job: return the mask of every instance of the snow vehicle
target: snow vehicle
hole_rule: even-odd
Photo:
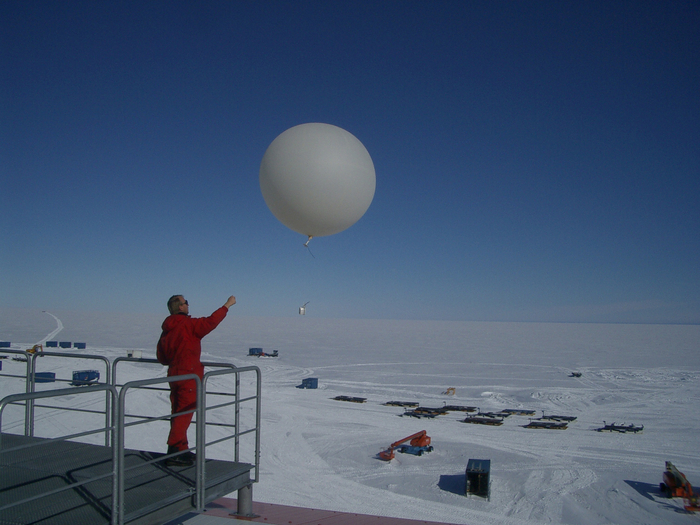
[[[501,426],[504,420],[503,417],[498,418],[490,416],[485,415],[480,413],[479,415],[466,417],[462,422],[466,423],[487,425],[492,426]]]
[[[522,428],[539,429],[553,429],[566,430],[568,427],[568,423],[564,422],[546,421],[536,420],[532,420],[526,425]]]
[[[100,372],[97,370],[83,370],[79,371],[73,371],[72,378],[71,386],[88,386],[93,385],[98,383],[100,378]]]
[[[390,401],[383,404],[386,406],[409,407],[418,407],[419,403],[415,402],[408,402],[394,401]]]
[[[333,398],[335,400],[350,402],[359,403],[365,403],[367,398],[349,396],[341,395],[340,395]]]
[[[700,506],[697,495],[693,493],[692,486],[683,473],[679,471],[670,461],[665,461],[666,469],[663,474],[663,482],[660,483],[660,492],[665,493],[669,498],[680,497],[684,499],[685,502],[684,509],[693,512],[700,511]]]
[[[264,352],[263,348],[257,347],[253,347],[255,348],[249,348],[249,356],[262,357],[278,357],[279,355],[277,350],[275,350],[271,353]]]
[[[422,455],[423,452],[429,452],[433,450],[433,446],[430,446],[431,440],[424,429],[423,431],[418,432],[391,444],[389,448],[379,453],[379,458],[386,461],[390,461],[395,457],[394,450],[408,441],[410,446],[405,450],[399,451],[416,455]]]
[[[600,428],[596,429],[596,431],[601,432],[607,432],[630,433],[639,433],[643,431],[644,427],[643,425],[639,426],[636,426],[632,424],[626,425],[619,425],[615,423],[607,424],[604,420],[604,426]]]
[[[401,453],[405,453],[414,455],[421,456],[426,452],[430,452],[434,449],[431,445],[425,446],[419,446],[405,445],[405,444],[397,447],[395,450]]]

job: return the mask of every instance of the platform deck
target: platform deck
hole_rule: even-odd
[[[2,433],[0,448],[0,525],[54,524],[91,525],[110,524],[113,479],[111,475],[78,487],[31,499],[35,496],[48,493],[75,483],[112,472],[112,448],[69,441],[52,441]],[[194,510],[195,467],[167,467],[161,462],[151,462],[164,454],[125,449],[125,524],[142,525],[167,522]],[[206,479],[205,501],[209,502],[251,484],[250,464],[216,460],[205,460]],[[6,449],[42,442],[42,446],[3,453]],[[22,503],[9,508],[4,508],[8,503]]]

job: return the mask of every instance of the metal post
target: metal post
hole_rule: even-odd
[[[239,463],[240,459],[239,456],[240,434],[240,372],[235,372],[235,394],[234,417],[234,424],[235,428],[234,439],[234,461]]]
[[[106,433],[111,436],[112,464],[112,495],[111,499],[112,511],[110,523],[113,525],[118,525],[120,500],[119,497],[119,466],[121,463],[121,456],[119,451],[120,441],[119,434],[123,432],[123,423],[120,430],[117,429],[116,422],[119,421],[119,414],[110,414],[112,417],[112,422],[111,431]],[[113,411],[118,413],[120,404],[116,398],[111,405]]]
[[[125,431],[124,427],[125,421],[125,397],[128,389],[123,388],[119,393],[118,403],[115,412],[115,424],[116,428],[115,437],[113,444],[113,456],[116,460],[113,466],[113,475],[114,479],[112,500],[113,504],[112,513],[112,525],[124,525],[124,510],[125,512],[124,491],[125,486],[124,479],[124,451]]]
[[[196,379],[197,391],[196,414],[196,464],[196,485],[195,506],[198,511],[203,511],[205,503],[205,457],[206,451],[205,420],[206,402],[204,396],[204,388],[202,380],[198,376]]]
[[[35,369],[36,365],[33,356],[26,352],[25,353],[27,360],[27,376],[26,391],[29,395],[35,392]],[[26,400],[25,415],[25,436],[34,436],[34,400],[30,398]]]
[[[237,507],[237,511],[236,515],[243,517],[256,517],[252,510],[252,484],[245,486],[238,490]]]
[[[109,391],[106,392],[105,417],[105,428],[114,428],[113,419],[114,417],[111,397]],[[105,383],[110,386],[114,385],[111,379],[111,363],[107,360],[107,368],[105,374]],[[112,441],[114,431],[105,433],[105,446],[109,447]]]

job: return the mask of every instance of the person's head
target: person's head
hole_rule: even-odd
[[[168,309],[171,314],[175,314],[182,313],[188,314],[189,312],[188,301],[181,295],[174,295],[167,301]]]

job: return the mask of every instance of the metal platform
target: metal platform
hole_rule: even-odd
[[[11,453],[0,454],[0,525],[56,524],[85,525],[110,524],[112,515],[113,471],[113,453],[110,447],[86,444],[73,441],[54,441],[3,433],[1,437],[0,451],[45,441],[44,446],[16,450]],[[136,525],[149,525],[167,522],[196,509],[193,499],[196,485],[196,469],[194,465],[190,467],[167,467],[157,459],[163,454],[125,449],[124,508],[124,523]],[[250,464],[206,459],[204,485],[206,502],[210,502],[225,495],[251,485],[250,471],[255,467]],[[68,486],[90,479],[88,483],[65,490]]]

